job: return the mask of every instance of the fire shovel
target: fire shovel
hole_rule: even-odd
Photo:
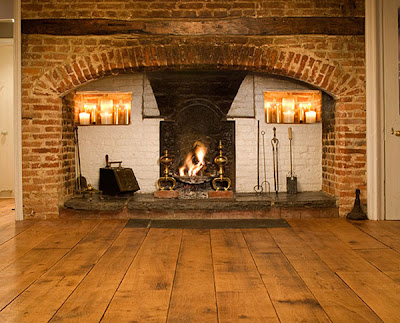
[[[290,126],[288,129],[289,140],[290,156],[290,172],[287,176],[287,193],[290,194],[296,194],[297,192],[297,175],[296,177],[293,171],[293,167],[292,148],[292,129]]]

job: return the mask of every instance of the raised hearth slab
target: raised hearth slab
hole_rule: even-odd
[[[122,197],[106,197],[102,200],[96,195],[90,202],[88,198],[75,197],[65,202],[65,208],[60,210],[60,217],[99,218],[124,218],[147,219],[254,219],[305,218],[338,217],[338,211],[335,198],[321,192],[303,192],[291,195],[285,193],[249,194],[235,194],[233,199],[160,199],[151,194],[136,194],[132,196]]]
[[[233,199],[234,197],[233,191],[209,191],[208,194],[208,198],[215,199]]]

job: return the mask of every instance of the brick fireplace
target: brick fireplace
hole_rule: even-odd
[[[324,2],[322,6],[320,1],[278,1],[271,4],[258,1],[205,2],[120,1],[110,4],[91,2],[71,4],[66,1],[51,1],[41,5],[31,1],[22,1],[23,34],[22,79],[23,155],[23,192],[25,217],[58,217],[59,206],[73,193],[75,174],[75,156],[73,139],[74,105],[74,91],[98,86],[105,86],[111,82],[123,87],[128,83],[141,89],[132,99],[140,109],[132,111],[132,132],[128,139],[120,129],[114,133],[115,138],[122,136],[121,144],[124,152],[132,150],[134,143],[146,138],[153,138],[153,143],[158,149],[159,109],[147,74],[168,71],[237,71],[246,75],[226,117],[236,122],[236,165],[246,164],[247,149],[254,149],[256,122],[260,117],[258,109],[262,94],[257,90],[271,84],[271,80],[285,89],[292,80],[296,87],[323,90],[323,123],[307,128],[320,136],[315,150],[309,149],[318,156],[314,167],[321,168],[316,177],[311,176],[304,190],[321,190],[337,197],[342,217],[351,209],[356,187],[365,193],[366,184],[364,35],[363,31],[364,1],[346,1]],[[158,160],[159,150],[145,151],[140,152],[155,163],[132,166],[143,191],[154,190],[146,178],[159,175]],[[104,136],[100,127],[83,129],[82,151],[101,145],[91,142],[89,134],[85,137],[84,132],[97,132],[98,137]],[[247,192],[257,178],[247,182],[239,176],[249,177],[244,171],[236,174],[236,189]],[[302,138],[311,138],[306,129],[299,126],[293,129]],[[69,23],[69,33],[56,28]],[[248,167],[255,170],[253,153]],[[281,136],[288,130],[283,126],[277,129]],[[270,128],[264,125],[269,142],[271,137]],[[249,99],[255,102],[254,107],[242,103]],[[103,148],[98,148],[98,155],[103,155]],[[115,76],[115,81],[109,81],[111,76]]]

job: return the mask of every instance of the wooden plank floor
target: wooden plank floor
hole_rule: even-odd
[[[0,199],[0,322],[266,322],[400,322],[400,222],[377,222],[367,221],[351,223],[343,219],[327,219],[289,220],[291,228],[251,229],[178,229],[125,227],[127,220],[63,220],[14,222],[13,199]]]

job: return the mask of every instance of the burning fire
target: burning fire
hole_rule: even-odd
[[[199,172],[205,165],[205,161],[204,161],[207,150],[206,146],[201,142],[200,141],[196,141],[193,145],[193,151],[190,152],[186,157],[183,165],[179,169],[179,175],[181,176],[185,176],[185,171],[188,176],[196,176]],[[193,163],[196,162],[197,160],[197,163]]]

